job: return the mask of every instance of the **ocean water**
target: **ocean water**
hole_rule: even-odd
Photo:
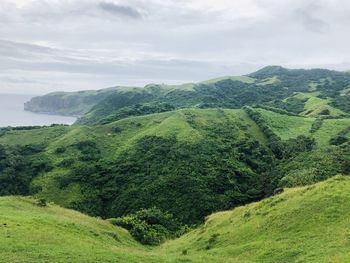
[[[75,117],[60,116],[54,115],[42,114],[38,114],[24,111],[24,103],[34,97],[33,95],[22,95],[4,94],[0,94],[0,127],[15,126],[34,126],[38,125],[42,126],[44,125],[59,124],[72,124],[76,121]]]

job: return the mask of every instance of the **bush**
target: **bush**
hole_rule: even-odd
[[[133,214],[126,216],[118,218],[113,218],[108,220],[113,224],[122,227],[128,230],[135,239],[143,244],[150,245],[158,245],[167,239],[173,237],[177,236],[182,228],[180,224],[170,213],[164,212],[157,208],[154,207],[149,209],[143,209]]]
[[[349,139],[347,137],[340,135],[338,136],[337,136],[333,138],[330,139],[329,143],[332,145],[340,145],[349,141]]]
[[[39,207],[43,207],[47,206],[46,200],[42,198],[41,198],[37,200],[37,204]]]
[[[323,122],[323,119],[319,118],[317,118],[312,124],[310,131],[310,133],[314,133],[319,130],[322,126]]]

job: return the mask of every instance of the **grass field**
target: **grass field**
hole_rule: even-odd
[[[281,114],[269,111],[262,109],[258,109],[266,121],[269,127],[283,140],[287,140],[302,135],[313,137],[316,141],[319,146],[325,146],[329,145],[329,140],[334,137],[342,130],[350,126],[350,118],[336,119],[325,119],[322,124],[321,128],[314,133],[310,133],[311,126],[316,119],[311,117],[288,116]]]
[[[239,263],[262,262],[270,263],[291,262],[325,262],[340,263],[347,262],[350,256],[349,248],[350,244],[350,177],[337,176],[329,180],[312,186],[290,189],[279,195],[236,209],[211,215],[205,224],[176,240],[169,241],[159,247],[144,247],[135,242],[126,231],[97,218],[92,218],[79,213],[50,204],[46,207],[38,207],[34,199],[21,197],[0,197],[0,262],[122,262],[235,262]]]

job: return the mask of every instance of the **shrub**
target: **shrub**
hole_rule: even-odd
[[[113,224],[122,227],[128,230],[135,239],[143,244],[150,245],[158,245],[167,239],[172,237],[177,236],[181,229],[181,225],[170,213],[164,212],[157,208],[154,207],[149,209],[143,209],[133,214],[126,216],[118,218],[113,218],[108,220]]]
[[[340,135],[338,136],[337,136],[333,138],[330,139],[329,143],[332,145],[340,145],[344,143],[348,142],[349,139],[347,137]]]
[[[310,133],[314,133],[319,130],[322,126],[323,122],[323,119],[319,118],[317,118],[312,124],[310,131]]]
[[[37,200],[37,204],[39,207],[43,207],[47,206],[46,200],[47,199],[41,198]]]

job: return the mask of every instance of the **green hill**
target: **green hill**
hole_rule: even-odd
[[[250,105],[263,105],[280,109],[296,114],[315,117],[320,116],[326,116],[330,117],[345,116],[350,113],[349,96],[348,90],[350,85],[350,73],[320,69],[305,70],[293,69],[288,69],[276,66],[269,66],[246,76],[229,77],[223,77],[197,83],[189,83],[181,85],[165,85],[149,84],[143,88],[127,87],[121,87],[96,91],[84,91],[76,93],[56,93],[34,98],[26,104],[26,109],[37,112],[47,112],[63,114],[83,115],[77,123],[91,125],[108,123],[131,116],[136,116],[171,111],[177,109],[192,107],[199,108],[228,108],[235,109]]]
[[[91,262],[342,262],[348,255],[345,249],[347,245],[346,205],[349,180],[345,177],[333,177],[339,174],[350,175],[350,102],[349,97],[350,77],[348,73],[320,69],[306,70],[293,70],[271,65],[249,75],[238,77],[224,77],[202,82],[179,85],[164,85],[150,84],[143,88],[120,87],[96,91],[85,91],[74,93],[55,93],[33,99],[26,107],[30,110],[68,114],[83,115],[74,126],[52,125],[48,127],[9,127],[0,129],[0,196],[18,195],[30,196],[103,219],[129,230],[130,234],[101,220],[91,218],[53,205],[38,207],[33,199],[17,197],[0,197],[0,219],[7,220],[1,228],[6,238],[13,238],[14,243],[3,241],[6,261],[22,261],[24,256],[33,261],[50,262],[60,256],[62,261]],[[291,189],[280,195],[274,196],[285,188],[301,186],[306,188]],[[156,248],[142,246],[131,239],[130,235],[143,244],[160,246]],[[16,228],[9,230],[7,221]],[[62,230],[61,234],[53,236],[58,229]],[[26,242],[17,242],[22,235]],[[212,213],[235,209],[231,212]],[[64,246],[58,244],[68,239]]]
[[[76,116],[80,116],[89,111],[92,107],[112,94],[120,90],[132,90],[132,87],[128,88],[122,87],[116,87],[114,88],[109,88],[95,91],[91,90],[75,92],[56,92],[50,93],[44,96],[40,96],[32,98],[31,100],[25,103],[24,108],[25,110],[40,113],[46,113],[62,115]]]
[[[285,262],[346,262],[350,256],[349,248],[350,242],[349,236],[350,230],[348,221],[350,208],[350,178],[338,176],[327,181],[311,186],[287,190],[283,193],[265,200],[232,210],[211,215],[202,226],[175,240],[169,241],[158,247],[144,247],[133,241],[127,232],[99,219],[93,218],[50,204],[45,207],[38,207],[33,199],[15,197],[0,197],[0,246],[1,244],[0,257],[3,262],[139,262],[235,262],[239,263],[258,262],[274,263]]]
[[[289,189],[280,195],[230,211],[218,213],[210,216],[202,227],[176,240],[165,244],[161,249],[175,262],[181,260],[191,262],[298,262],[347,262],[350,255],[348,249],[350,244],[349,235],[350,228],[348,223],[349,213],[349,199],[350,181],[348,177],[339,176],[322,183],[302,188]],[[187,254],[179,257],[180,253]]]
[[[126,230],[114,226],[103,220],[86,216],[72,210],[64,209],[50,203],[45,207],[39,207],[34,199],[21,197],[0,197],[0,262],[7,262],[97,262],[142,262],[143,255],[148,249],[142,247],[135,241],[131,237]]]
[[[105,217],[121,216],[141,209],[155,206],[168,211],[185,223],[197,223],[211,212],[259,199],[264,195],[257,172],[263,171],[271,155],[262,156],[268,149],[264,146],[266,140],[257,126],[243,110],[194,109],[124,119],[107,125],[88,127],[86,126],[56,127],[21,131],[16,130],[9,131],[0,138],[0,143],[10,147],[4,150],[4,173],[10,169],[21,169],[11,166],[11,160],[29,147],[28,145],[44,145],[44,147],[28,153],[27,162],[20,167],[30,166],[24,170],[33,171],[31,174],[25,173],[17,176],[23,179],[23,174],[27,176],[27,180],[12,179],[12,174],[0,177],[0,182],[7,185],[3,187],[2,194],[27,194],[33,191],[49,200],[55,201],[57,204]],[[11,190],[16,184],[20,190]],[[246,158],[240,157],[246,151]],[[22,146],[15,145],[21,142]]]
[[[276,187],[302,185],[320,181],[339,173],[347,174],[350,154],[349,140],[350,136],[349,119],[325,119],[317,131],[311,132],[313,125],[317,119],[298,116],[291,116],[261,109],[252,109],[261,119],[254,119],[243,109],[185,109],[175,111],[128,118],[104,125],[86,126],[58,126],[42,128],[21,128],[5,130],[0,138],[1,149],[0,172],[1,195],[18,194],[26,195],[33,194],[69,208],[73,208],[86,213],[107,218],[123,216],[136,212],[143,208],[157,207],[164,211],[169,212],[184,224],[198,224],[210,213],[255,201],[272,194]],[[339,144],[331,145],[331,141],[339,138]],[[331,158],[326,157],[329,152],[333,153]],[[315,169],[316,165],[323,169]]]

